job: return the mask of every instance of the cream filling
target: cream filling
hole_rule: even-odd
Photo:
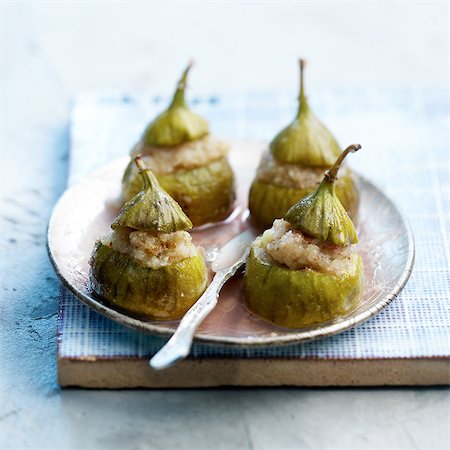
[[[309,268],[318,271],[337,275],[341,275],[348,271],[352,264],[352,257],[355,252],[354,245],[342,246],[334,246],[309,237],[297,230],[293,229],[291,225],[283,219],[275,220],[271,229],[265,231],[261,238],[258,247],[258,256],[268,262],[271,258],[280,264],[284,265],[293,270],[300,270],[305,268]]]
[[[301,189],[310,189],[317,186],[322,180],[326,169],[322,167],[307,167],[297,164],[282,163],[276,160],[268,149],[263,153],[256,175],[256,179],[268,183],[288,188]],[[342,167],[340,171],[340,176],[345,176],[348,172],[348,168]]]
[[[156,270],[162,267],[176,263],[182,260],[196,255],[199,252],[192,242],[190,234],[185,231],[179,231],[171,233],[154,234],[150,232],[141,230],[133,230],[129,228],[120,228],[111,232],[109,235],[102,239],[103,244],[109,246],[114,250],[120,253],[125,254],[136,260],[141,266],[150,268]]]
[[[187,142],[173,147],[156,147],[145,144],[141,141],[137,143],[131,152],[131,156],[134,157],[141,154],[146,165],[156,173],[161,174],[165,174],[180,170],[188,170],[207,165],[211,162],[223,158],[228,154],[229,146],[227,142],[220,140],[209,135],[194,141]]]

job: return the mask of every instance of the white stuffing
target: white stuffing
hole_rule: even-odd
[[[146,165],[158,174],[165,174],[180,170],[187,170],[192,169],[206,165],[213,161],[223,158],[227,155],[229,148],[228,143],[208,135],[204,138],[184,143],[180,145],[172,147],[156,147],[148,145],[141,141],[132,149],[131,156],[134,157],[141,153],[142,159]]]
[[[268,149],[262,156],[259,166],[257,170],[256,179],[283,187],[299,189],[305,189],[317,186],[323,178],[326,169],[322,167],[305,167],[298,164],[294,164],[282,163],[276,160]],[[340,177],[348,173],[348,168],[342,167],[340,171]]]
[[[271,229],[265,231],[256,247],[260,258],[267,260],[271,258],[280,264],[284,265],[293,270],[298,270],[306,268],[310,268],[317,271],[331,273],[338,275],[346,272],[351,264],[352,256],[355,252],[354,245],[342,246],[334,246],[310,237],[297,230],[293,229],[289,223],[283,219],[275,220]]]
[[[103,244],[110,246],[114,250],[121,253],[126,254],[133,258],[142,266],[157,269],[180,261],[186,258],[196,255],[198,251],[192,242],[190,234],[184,230],[166,234],[162,233],[157,235],[147,231],[140,230],[136,231],[129,228],[118,228],[102,240]]]

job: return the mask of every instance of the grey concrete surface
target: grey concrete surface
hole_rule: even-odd
[[[154,92],[170,89],[181,66],[192,55],[199,61],[192,88],[209,92],[233,90],[296,88],[297,80],[293,61],[301,54],[314,61],[310,71],[310,83],[318,88],[326,85],[449,86],[449,7],[447,2],[407,3],[346,3],[270,4],[266,3],[220,4],[71,3],[39,2],[16,4],[12,2],[0,5],[0,183],[1,187],[0,330],[0,449],[55,448],[67,449],[222,448],[268,449],[289,448],[333,449],[449,449],[450,401],[448,389],[250,389],[150,391],[61,391],[56,384],[55,336],[58,284],[47,259],[45,247],[46,224],[54,202],[64,189],[68,150],[67,121],[71,96],[77,91],[91,89],[148,89]]]

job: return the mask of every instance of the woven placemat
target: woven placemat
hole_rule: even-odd
[[[190,359],[162,375],[153,373],[146,362],[164,343],[166,339],[135,332],[102,317],[79,302],[65,288],[61,291],[58,328],[58,359],[60,384],[94,387],[179,386],[206,386],[230,384],[261,385],[287,384],[296,385],[449,384],[450,329],[449,278],[450,183],[449,178],[449,98],[447,92],[431,91],[424,92],[351,90],[322,92],[314,97],[313,107],[342,143],[361,142],[365,150],[350,162],[353,167],[383,189],[401,208],[411,222],[416,242],[416,264],[410,280],[400,296],[377,316],[356,328],[332,337],[300,345],[251,349],[194,344]],[[71,122],[71,151],[68,185],[72,184],[107,162],[127,154],[149,119],[163,108],[168,99],[142,94],[138,95],[98,94],[81,95],[74,101]],[[292,118],[296,105],[292,95],[257,93],[248,95],[205,96],[190,98],[195,110],[207,117],[215,134],[233,139],[269,139]],[[203,364],[203,371],[198,370],[198,363]]]

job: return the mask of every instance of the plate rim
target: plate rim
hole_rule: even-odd
[[[195,334],[194,341],[204,344],[210,344],[243,347],[292,345],[334,335],[355,327],[372,318],[393,301],[397,297],[408,281],[413,270],[415,258],[415,244],[411,225],[401,209],[372,181],[353,170],[356,178],[369,185],[385,198],[398,214],[405,228],[408,247],[408,255],[404,271],[391,291],[369,308],[353,316],[333,324],[318,328],[314,330],[300,331],[293,329],[292,333],[270,337],[223,337],[199,334]],[[128,157],[124,156],[100,167],[89,175],[81,178],[76,183],[65,190],[54,206],[47,227],[47,235],[46,246],[48,255],[54,270],[63,286],[67,289],[81,302],[95,311],[120,324],[133,329],[153,335],[170,337],[175,330],[167,327],[162,323],[157,325],[135,318],[108,306],[80,291],[65,278],[59,268],[52,250],[52,227],[58,209],[68,195],[88,178],[102,171],[107,171],[110,166],[117,165],[119,161]]]

